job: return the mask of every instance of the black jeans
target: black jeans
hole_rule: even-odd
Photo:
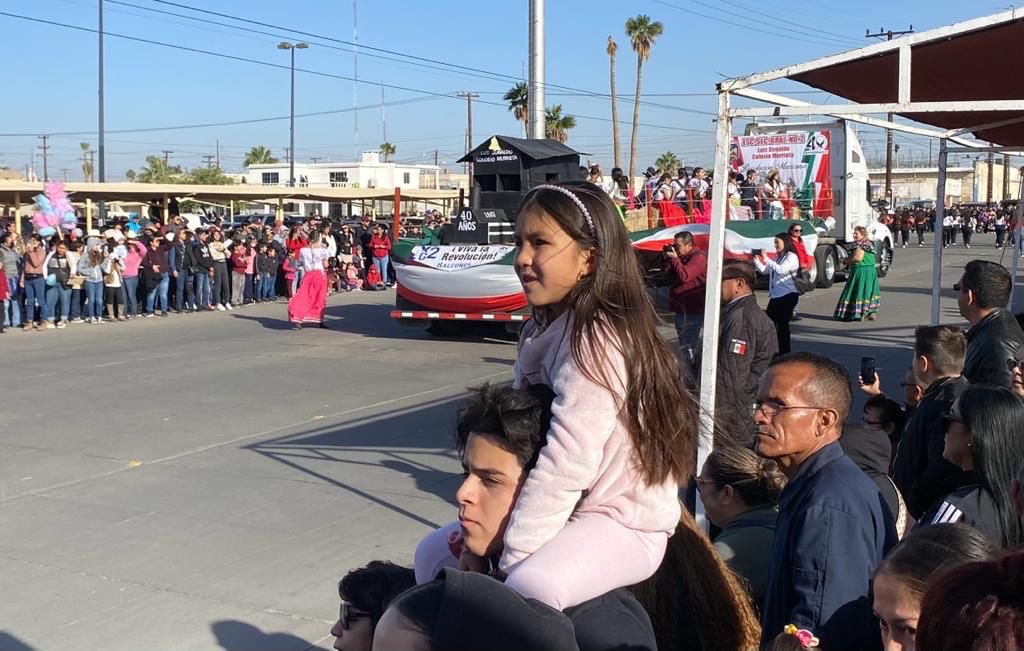
[[[968,228],[964,227],[966,228],[962,228],[962,232],[963,240],[965,246],[970,246],[973,233],[973,229]]]
[[[775,324],[778,340],[779,354],[791,353],[790,323],[799,299],[799,293],[790,293],[780,297],[770,299],[766,309],[766,314]]]
[[[921,224],[916,226],[916,232],[919,245],[924,243],[925,225]]]
[[[212,304],[215,306],[229,303],[231,298],[230,277],[226,262],[217,260],[214,264],[214,274],[211,293],[212,297]]]

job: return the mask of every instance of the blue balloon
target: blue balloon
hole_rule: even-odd
[[[38,234],[43,237],[49,237],[55,234],[56,232],[55,228],[51,226],[47,226],[37,230]]]

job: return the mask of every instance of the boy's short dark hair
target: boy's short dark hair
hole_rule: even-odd
[[[914,351],[915,355],[926,357],[937,371],[945,375],[955,375],[962,372],[965,359],[967,343],[964,335],[960,329],[954,326],[944,325],[936,326],[917,326],[914,336],[915,340]]]
[[[864,410],[871,409],[875,409],[879,410],[883,429],[892,424],[895,432],[901,432],[905,419],[905,414],[897,402],[881,394],[872,396],[865,402]]]
[[[974,293],[977,306],[983,309],[1006,307],[1009,302],[1013,282],[1007,269],[998,263],[986,260],[971,260],[965,267],[961,283],[965,288],[970,290]]]
[[[340,581],[338,586],[339,596],[357,609],[370,615],[374,627],[392,600],[416,584],[414,569],[400,566],[388,561],[374,560],[364,567],[349,571]]]
[[[525,471],[532,468],[545,442],[551,416],[551,406],[554,396],[553,390],[544,385],[531,385],[527,390],[518,390],[506,385],[502,386],[487,383],[471,389],[460,410],[456,430],[456,447],[460,454],[465,451],[470,434],[475,433],[489,436],[499,441],[502,448],[515,455]]]

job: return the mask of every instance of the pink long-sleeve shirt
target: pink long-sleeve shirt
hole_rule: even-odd
[[[658,485],[646,486],[636,468],[634,451],[624,413],[625,362],[612,340],[605,345],[612,382],[619,387],[614,393],[585,377],[571,351],[570,338],[571,317],[565,313],[539,333],[531,320],[524,329],[515,366],[515,385],[546,384],[554,390],[551,425],[536,465],[530,472],[517,501],[504,536],[504,550],[499,566],[507,572],[556,536],[575,512],[603,513],[624,527],[644,532],[673,532],[681,515],[677,484],[671,479]]]

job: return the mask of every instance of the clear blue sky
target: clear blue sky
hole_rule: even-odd
[[[741,75],[861,46],[866,28],[926,29],[998,11],[998,2],[938,0],[770,0],[637,0],[630,3],[608,0],[547,0],[547,82],[578,91],[608,93],[607,36],[619,41],[617,72],[620,120],[631,120],[636,61],[622,29],[626,18],[643,12],[664,23],[665,31],[644,68],[642,100],[663,106],[641,105],[640,129],[639,160],[645,166],[669,149],[691,164],[707,163],[714,153],[712,116],[678,110],[715,111],[714,84],[723,75]],[[498,133],[516,135],[521,132],[500,97],[523,74],[527,51],[527,0],[442,0],[435,2],[358,0],[358,43],[508,76],[498,77],[437,66],[440,70],[369,56],[380,52],[361,51],[358,62],[358,94],[359,106],[381,104],[380,82],[410,90],[384,89],[385,103],[409,101],[386,108],[387,139],[396,145],[398,161],[432,161],[437,148],[440,160],[450,163],[464,152],[465,101],[425,95],[470,90],[481,94],[474,106],[474,140]],[[108,180],[121,179],[126,169],[140,167],[146,155],[173,149],[172,161],[190,168],[201,163],[203,154],[214,154],[218,138],[226,170],[239,170],[244,151],[261,143],[281,157],[288,142],[288,120],[243,125],[122,133],[112,131],[287,116],[288,112],[288,71],[107,36],[106,43],[106,111]],[[39,134],[96,130],[96,34],[0,16],[0,54],[5,62],[6,99],[0,125],[0,135],[0,162],[24,169]],[[279,27],[248,26],[274,35],[248,33],[107,1],[106,32],[286,65],[289,53],[275,49],[280,36],[311,41],[311,48],[297,53],[297,67],[351,78],[354,61],[348,45],[289,33],[285,27],[351,42],[354,23],[351,0],[176,0],[183,4],[268,23]],[[360,109],[357,141],[351,112],[301,118],[296,121],[297,159],[351,160],[355,150],[373,148],[383,141],[381,108]],[[612,162],[610,100],[549,86],[547,104],[562,104],[563,112],[580,116],[568,142],[608,169]],[[0,11],[96,29],[96,0],[4,0]],[[296,113],[352,109],[353,82],[298,72]],[[94,134],[51,137],[50,175],[55,178],[67,167],[73,180],[81,177],[80,141],[97,142]],[[149,0],[123,0],[126,4],[245,26],[228,20]],[[882,146],[882,134],[865,135],[868,155]],[[621,125],[624,160],[628,155],[630,125]]]

